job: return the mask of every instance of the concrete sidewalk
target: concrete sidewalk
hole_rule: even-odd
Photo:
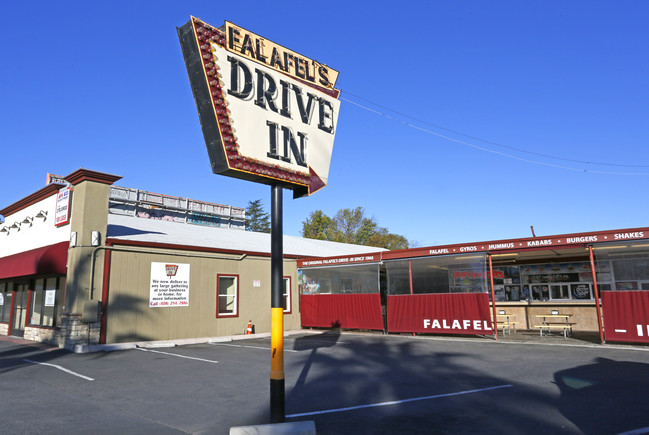
[[[599,333],[574,331],[570,336],[564,338],[563,334],[557,332],[541,336],[537,330],[521,330],[503,335],[500,331],[497,338],[492,335],[485,336],[461,335],[419,334],[414,336],[410,334],[390,334],[386,335],[378,331],[347,331],[335,331],[341,334],[376,335],[407,337],[414,339],[473,341],[500,343],[536,344],[543,345],[572,346],[601,347],[601,346],[623,348],[649,351],[649,344],[643,343],[632,343],[610,342],[601,343]],[[270,333],[255,334],[170,340],[91,345],[76,345],[73,351],[77,353],[86,353],[122,350],[138,348],[165,348],[186,345],[206,343],[228,342],[251,339],[270,338]],[[51,350],[58,349],[57,345],[26,340],[20,337],[6,336],[0,336],[0,341],[8,341],[20,344],[38,347],[44,350]],[[285,337],[297,335],[320,334],[329,330],[321,329],[304,329],[298,330],[285,331]]]
[[[453,340],[465,340],[485,342],[504,343],[531,344],[543,345],[566,346],[601,347],[611,347],[632,349],[649,351],[649,343],[606,342],[602,345],[599,333],[595,332],[574,331],[570,336],[564,338],[563,333],[559,332],[555,332],[541,336],[539,332],[535,330],[518,330],[509,334],[503,334],[499,331],[497,338],[491,335],[487,336],[464,336],[417,335],[417,338],[444,339]]]

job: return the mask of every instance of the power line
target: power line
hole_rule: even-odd
[[[356,106],[407,126],[424,132],[430,134],[483,151],[526,162],[536,164],[574,171],[614,175],[649,175],[649,173],[643,172],[634,173],[628,172],[620,172],[600,171],[570,167],[537,161],[523,158],[476,145],[447,136],[438,133],[415,125],[353,101],[343,97],[339,98]],[[560,160],[592,165],[644,168],[649,167],[649,165],[635,165],[608,163],[594,162],[560,157],[526,150],[493,142],[476,136],[472,136],[458,131],[453,130],[425,121],[416,118],[370,101],[364,98],[345,91],[345,93],[369,103],[375,106],[399,115],[403,117],[409,118],[419,123],[429,125],[438,129],[497,146],[514,150],[520,152]]]

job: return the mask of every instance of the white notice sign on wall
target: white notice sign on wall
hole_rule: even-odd
[[[57,197],[55,215],[55,226],[60,226],[68,223],[70,218],[70,188],[69,186],[59,190]]]
[[[189,306],[189,290],[190,268],[190,264],[172,263],[165,263],[151,262],[150,296],[149,307],[180,307]]]
[[[56,294],[56,290],[46,290],[45,293],[45,306],[54,306],[55,304]]]

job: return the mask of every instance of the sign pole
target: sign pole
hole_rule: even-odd
[[[253,33],[230,22],[219,28],[193,17],[177,30],[213,173],[270,185],[272,190],[271,223],[271,344],[270,407],[272,423],[285,421],[283,265],[282,188],[292,189],[294,199],[310,195],[327,186],[332,151],[340,107],[339,90],[335,89],[338,71]]]
[[[605,344],[605,340],[603,328],[602,323],[602,317],[600,305],[600,298],[597,281],[597,276],[593,251],[592,245],[588,245],[590,262],[593,282],[593,289],[595,298],[599,332],[600,336],[600,341],[602,345]]]
[[[281,423],[285,421],[285,388],[283,306],[283,252],[282,187],[275,183],[271,188],[271,362],[270,385],[270,405],[271,423]]]
[[[492,325],[494,333],[495,340],[498,340],[497,310],[496,307],[495,293],[493,273],[493,269],[492,258],[491,253],[487,253],[489,267],[490,283],[491,290],[492,308],[492,317],[493,315]]]

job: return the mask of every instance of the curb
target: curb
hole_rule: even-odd
[[[217,337],[209,337],[169,340],[142,342],[135,342],[112,344],[74,345],[73,353],[84,353],[105,352],[127,350],[138,348],[152,349],[159,348],[170,348],[178,346],[196,344],[205,344],[227,342],[263,338],[270,338],[271,332],[265,333],[238,335]],[[293,330],[295,331],[284,331],[284,337],[295,334],[318,333],[315,331]]]
[[[231,427],[229,433],[231,435],[289,435],[293,434],[298,435],[316,435],[316,429],[314,421],[304,421],[284,423],[250,426]]]

